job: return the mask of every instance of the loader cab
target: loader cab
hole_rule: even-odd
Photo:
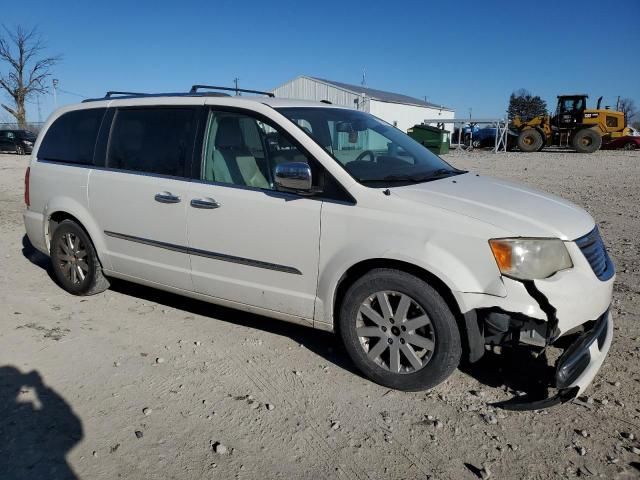
[[[556,113],[552,120],[552,124],[560,128],[570,128],[575,126],[575,125],[583,123],[584,113],[586,106],[587,95],[567,95],[563,96],[557,96],[558,100]]]

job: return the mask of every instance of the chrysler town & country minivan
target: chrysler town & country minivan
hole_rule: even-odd
[[[187,94],[114,94],[57,110],[49,119],[36,141],[26,179],[24,222],[30,242],[50,257],[56,278],[65,290],[80,296],[104,291],[115,277],[183,295],[337,333],[355,365],[372,381],[398,390],[430,389],[446,379],[462,361],[477,361],[489,346],[525,345],[538,351],[569,343],[557,361],[549,386],[555,394],[544,405],[572,399],[586,388],[599,370],[611,345],[613,328],[610,310],[614,269],[592,216],[569,202],[522,185],[456,169],[396,128],[364,112],[325,103],[278,99],[268,96],[232,96],[195,87]]]

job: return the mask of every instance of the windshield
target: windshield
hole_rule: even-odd
[[[338,163],[355,179],[362,184],[373,187],[395,186],[429,181],[466,172],[454,168],[398,129],[365,112],[338,108],[294,107],[276,109],[295,123],[315,141],[329,152]]]

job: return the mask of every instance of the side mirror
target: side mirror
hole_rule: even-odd
[[[286,162],[276,166],[275,171],[275,182],[277,190],[305,194],[312,194],[312,175],[311,170],[308,164],[303,162]]]

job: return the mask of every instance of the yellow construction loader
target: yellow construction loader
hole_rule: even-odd
[[[512,122],[512,128],[518,132],[517,144],[520,150],[526,152],[532,152],[539,151],[548,146],[552,146],[572,148],[581,153],[592,153],[598,150],[604,141],[609,141],[629,134],[631,130],[626,126],[624,113],[606,108],[600,109],[602,96],[598,100],[596,109],[588,109],[586,105],[588,95],[563,95],[558,97],[558,102],[555,115],[551,116],[539,116],[525,122],[517,116]]]

